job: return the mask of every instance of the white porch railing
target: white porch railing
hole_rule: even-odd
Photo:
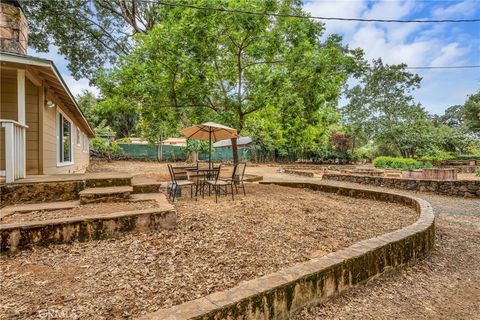
[[[26,174],[26,129],[28,126],[21,124],[17,121],[5,119],[0,119],[1,128],[5,128],[4,142],[5,162],[5,182],[8,183],[14,182],[16,179],[25,178]]]

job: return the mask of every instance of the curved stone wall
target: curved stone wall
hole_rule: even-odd
[[[284,182],[275,184],[292,187],[305,188],[360,198],[365,198],[398,203],[412,207],[419,213],[419,218],[414,224],[393,232],[377,237],[359,242],[345,249],[322,256],[260,278],[242,283],[232,289],[215,293],[193,301],[145,315],[142,319],[170,319],[174,320],[189,319],[286,319],[295,312],[307,306],[314,305],[326,300],[389,270],[423,257],[428,254],[434,245],[435,231],[435,220],[432,208],[426,200],[389,192],[383,192],[308,183],[297,183]]]
[[[480,180],[437,180],[415,179],[388,178],[386,177],[373,177],[361,175],[354,175],[332,174],[328,173],[323,175],[323,180],[330,180],[350,182],[392,188],[425,192],[432,192],[443,195],[480,198]]]

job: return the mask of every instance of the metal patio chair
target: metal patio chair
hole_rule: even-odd
[[[210,193],[210,186],[214,188],[213,189],[215,193],[215,200],[217,204],[218,202],[218,198],[221,194],[222,192],[226,195],[231,192],[232,198],[233,201],[234,199],[234,194],[233,190],[234,186],[232,182],[225,180],[219,179],[220,173],[221,165],[219,165],[218,169],[219,170],[215,172],[214,180],[206,180],[205,182],[209,187],[209,195]],[[230,186],[230,192],[228,192],[228,186]]]
[[[246,193],[244,183],[244,176],[246,167],[246,163],[242,162],[235,165],[234,168],[231,178],[223,179],[224,181],[232,183],[235,188],[237,195],[238,193],[238,186],[243,189],[244,196],[246,196]]]
[[[171,181],[168,200],[169,198],[169,201],[172,197],[172,202],[174,202],[177,194],[177,190],[178,192],[179,188],[181,193],[181,188],[185,186],[190,186],[190,190],[191,198],[193,198],[193,187],[195,183],[189,180],[184,179],[178,179],[179,175],[181,175],[181,172],[175,170],[178,168],[174,168],[169,164],[167,165],[169,170]],[[182,177],[183,178],[183,174]]]

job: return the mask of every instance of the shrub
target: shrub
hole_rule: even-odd
[[[120,138],[115,140],[116,143],[131,143],[131,138],[127,137],[123,137],[125,138]]]
[[[118,154],[122,153],[122,150],[120,146],[115,141],[110,144],[109,144],[108,140],[105,139],[100,137],[95,137],[95,138],[91,140],[92,151],[96,156],[106,158],[110,160],[112,156]]]
[[[454,158],[457,160],[475,160],[480,159],[480,154],[463,154],[465,155],[460,155]]]
[[[431,162],[425,161],[426,162],[416,160],[411,158],[389,157],[378,157],[373,160],[374,167],[379,168],[399,169],[400,170],[410,170],[426,168],[431,168],[432,166]]]
[[[451,153],[443,151],[439,151],[434,154],[431,155],[427,155],[417,158],[418,161],[425,162],[429,162],[435,165],[439,164],[443,161],[452,159],[454,158]]]

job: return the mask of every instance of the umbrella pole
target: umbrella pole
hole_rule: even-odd
[[[209,134],[209,169],[212,169],[211,160],[211,136],[212,132],[210,127]]]

